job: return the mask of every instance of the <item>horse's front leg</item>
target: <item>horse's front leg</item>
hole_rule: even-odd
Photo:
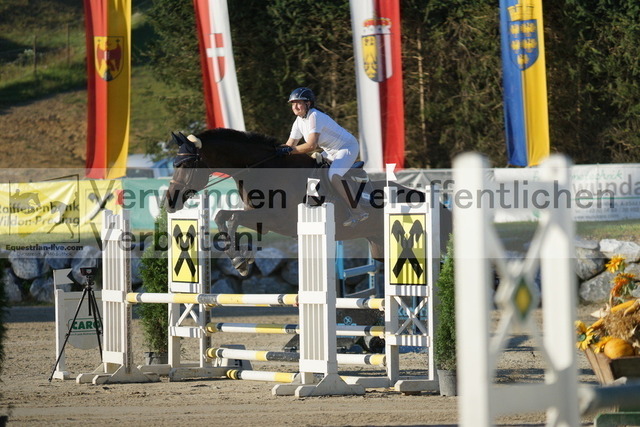
[[[223,247],[225,253],[230,259],[234,268],[244,277],[248,275],[250,271],[249,269],[254,260],[252,254],[252,248],[243,248],[238,240],[237,231],[239,224],[239,214],[244,211],[230,211],[221,210],[216,215],[214,220],[218,228],[219,234],[216,242]]]

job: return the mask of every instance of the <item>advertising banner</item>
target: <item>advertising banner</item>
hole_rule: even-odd
[[[106,209],[119,212],[120,207],[117,203],[118,193],[122,188],[122,182],[117,180],[80,180],[78,175],[48,181],[23,183],[0,183],[0,233],[13,244],[18,245],[34,242],[41,243],[65,243],[80,242],[82,237],[87,235],[99,237],[102,220],[102,212]]]

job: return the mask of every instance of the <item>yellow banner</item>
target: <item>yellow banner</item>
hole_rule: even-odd
[[[126,166],[129,142],[130,110],[130,84],[131,74],[130,70],[131,52],[131,0],[111,0],[109,4],[108,32],[109,38],[122,40],[122,55],[120,63],[121,69],[116,77],[108,83],[107,117],[108,121],[107,140],[107,164],[108,170],[106,179],[114,179],[124,175],[123,171]]]
[[[83,238],[97,234],[98,240],[102,222],[102,213],[106,208],[118,213],[121,207],[117,203],[118,193],[123,188],[120,181],[91,181],[75,179],[68,179],[26,183],[0,183],[0,233],[7,243],[37,242],[42,243],[65,242],[79,242]]]
[[[537,40],[538,58],[533,64],[522,72],[525,110],[526,131],[527,135],[528,166],[538,165],[543,160],[549,156],[550,147],[546,77],[546,69],[543,24],[542,0],[534,0],[531,4],[533,12],[533,18],[537,23]]]

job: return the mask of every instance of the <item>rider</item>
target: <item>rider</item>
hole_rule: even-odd
[[[316,98],[312,90],[306,87],[301,87],[292,91],[288,101],[291,105],[293,113],[297,116],[293,124],[289,138],[285,145],[278,148],[278,153],[282,155],[296,153],[313,153],[318,147],[323,150],[322,157],[331,161],[331,165],[328,172],[329,179],[336,191],[345,201],[346,206],[350,209],[350,216],[342,225],[347,226],[352,226],[368,218],[369,214],[358,207],[351,209],[349,197],[341,181],[342,178],[355,161],[359,153],[359,145],[357,139],[346,130],[340,126],[329,116],[315,107]],[[301,138],[305,139],[304,143],[297,145]]]

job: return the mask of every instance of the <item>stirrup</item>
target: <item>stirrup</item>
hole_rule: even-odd
[[[363,221],[367,220],[369,217],[369,213],[365,212],[360,213],[362,214],[356,214],[352,213],[348,219],[343,222],[343,226],[347,227],[350,226],[352,227]]]

